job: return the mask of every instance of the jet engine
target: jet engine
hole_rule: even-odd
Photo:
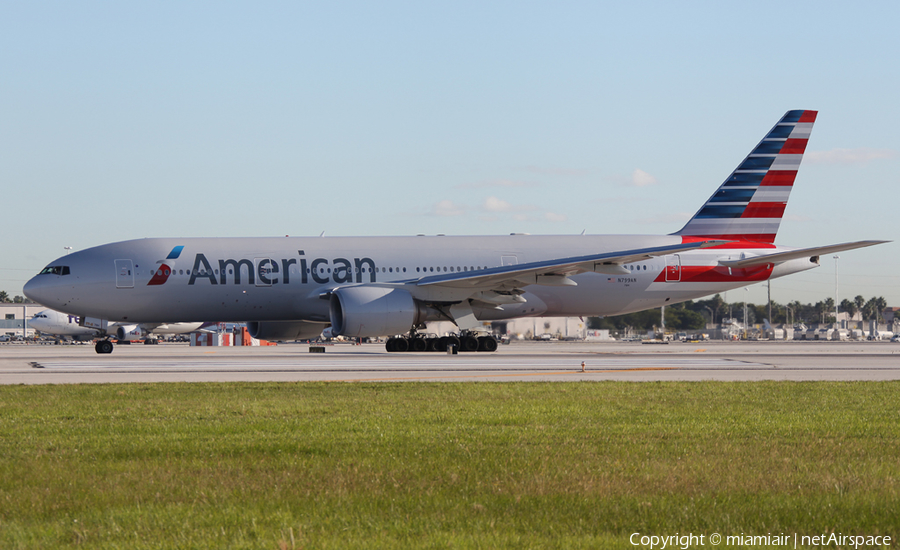
[[[289,341],[315,339],[319,336],[326,325],[318,323],[313,323],[301,321],[279,321],[259,322],[247,322],[248,332],[253,338],[274,341]]]
[[[116,330],[116,336],[118,340],[136,341],[143,338],[143,334],[141,328],[137,325],[124,325],[118,327]]]
[[[438,319],[438,312],[415,300],[409,292],[404,289],[369,286],[354,286],[335,288],[330,299],[331,334],[352,337],[374,337],[406,333],[413,327],[429,319]]]

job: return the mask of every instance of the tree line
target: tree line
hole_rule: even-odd
[[[17,295],[12,298],[11,299],[6,291],[0,291],[0,303],[26,303],[26,299],[22,296]]]
[[[734,318],[743,323],[744,302],[726,303],[721,295],[717,294],[709,299],[679,303],[665,307],[665,325],[668,330],[687,331],[703,329],[707,323],[717,324],[726,318]],[[770,317],[767,304],[759,305],[747,303],[747,324],[762,323],[763,319],[768,319],[773,324],[796,324],[831,323],[835,321],[834,298],[827,298],[813,304],[794,301],[784,304],[772,301],[772,312]],[[630,330],[651,330],[660,326],[660,308],[651,310],[609,317],[590,317],[587,324],[589,329]],[[874,320],[883,323],[887,303],[884,297],[874,297],[867,299],[860,295],[854,298],[841,300],[838,311],[847,313],[851,320]]]

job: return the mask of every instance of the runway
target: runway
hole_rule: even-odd
[[[327,381],[359,382],[448,381],[589,381],[593,380],[670,381],[722,380],[727,381],[778,380],[900,380],[900,344],[887,342],[732,342],[674,343],[652,345],[637,343],[516,342],[493,353],[387,353],[380,344],[359,345],[341,344],[326,347],[326,353],[309,353],[308,345],[290,344],[268,347],[192,347],[182,344],[117,346],[112,355],[97,355],[91,345],[34,345],[12,344],[0,346],[0,384],[128,383],[132,382]]]

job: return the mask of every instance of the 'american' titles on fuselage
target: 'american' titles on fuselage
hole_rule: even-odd
[[[303,250],[298,250],[299,258],[283,258],[279,259],[265,258],[220,259],[216,260],[219,268],[214,270],[204,253],[196,253],[188,285],[194,285],[197,280],[205,280],[212,284],[229,284],[229,274],[232,284],[242,284],[242,273],[246,267],[247,283],[252,285],[257,283],[256,276],[262,285],[291,284],[291,266],[299,264],[300,284],[309,284],[310,277],[314,283],[325,284],[330,282],[339,283],[362,283],[364,275],[368,275],[368,282],[376,282],[376,265],[373,259],[366,257],[350,260],[338,257],[333,259],[317,258],[308,261]]]

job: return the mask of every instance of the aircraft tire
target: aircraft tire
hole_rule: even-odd
[[[394,345],[394,352],[404,352],[409,351],[409,341],[405,338],[396,338]]]
[[[492,337],[488,336],[478,337],[478,351],[489,352],[495,352],[498,348],[498,344],[496,339]]]
[[[111,354],[114,348],[113,343],[108,340],[100,340],[95,346],[95,351],[99,354]]]
[[[441,352],[445,352],[449,343],[448,337],[439,337],[435,342],[434,347],[434,351]]]
[[[466,352],[473,352],[478,350],[480,346],[479,339],[473,336],[465,336],[460,339],[460,344],[459,351]]]
[[[433,352],[438,351],[437,348],[438,339],[436,338],[427,338],[425,339],[427,347],[425,351],[429,352]]]
[[[409,340],[409,351],[420,352],[428,351],[428,344],[424,338],[413,338]]]

